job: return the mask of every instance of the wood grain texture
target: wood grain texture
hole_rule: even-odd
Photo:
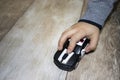
[[[91,53],[92,54],[85,55],[79,64],[78,68],[75,71],[71,72],[68,73],[67,80],[120,80],[120,50],[120,36],[119,38],[120,34],[120,0],[115,6],[115,8],[109,17],[102,31],[101,32],[100,39],[98,45],[98,46],[95,52]]]
[[[61,70],[56,67],[53,62],[53,56],[57,49],[57,46],[58,40],[62,32],[67,28],[78,21],[82,7],[83,1],[81,0],[35,0],[34,2],[25,13],[17,22],[4,38],[1,40],[0,45],[0,80],[65,80],[66,78],[67,72]]]
[[[120,71],[120,49],[119,45],[120,41],[120,3],[109,18],[103,30],[102,30],[98,46],[96,51],[90,54],[84,56],[82,60],[81,60],[77,69],[71,72],[62,71],[55,66],[53,62],[53,56],[57,49],[57,46],[58,40],[62,32],[73,24],[76,23],[79,18],[81,12],[83,1],[84,0],[35,0],[34,2],[25,13],[17,22],[9,32],[2,40],[0,43],[0,80],[120,80],[120,75],[119,77]]]
[[[32,3],[34,0],[0,0],[0,41],[4,36],[14,25],[17,21],[24,13]]]

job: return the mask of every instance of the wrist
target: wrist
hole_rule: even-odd
[[[81,19],[77,22],[85,22],[95,26],[101,31],[102,27],[103,26],[99,24],[89,20]]]

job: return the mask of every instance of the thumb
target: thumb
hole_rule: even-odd
[[[85,50],[87,53],[91,51],[94,51],[96,49],[98,42],[98,37],[99,39],[98,35],[94,35],[90,37],[90,42],[86,48],[85,49]]]

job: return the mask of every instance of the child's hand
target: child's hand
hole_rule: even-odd
[[[89,52],[96,49],[97,44],[99,39],[100,30],[95,26],[85,22],[81,22],[74,24],[74,25],[62,33],[62,34],[59,40],[58,47],[59,50],[62,50],[63,46],[65,41],[69,38],[71,39],[68,49],[68,53],[72,52],[77,42],[84,37],[88,37],[86,38],[90,39],[90,44],[86,47],[85,51],[88,52]]]

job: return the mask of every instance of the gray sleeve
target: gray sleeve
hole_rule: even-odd
[[[113,8],[113,5],[116,0],[88,0],[88,4],[87,9],[85,13],[81,18],[79,21],[84,21],[95,24],[96,25],[98,25],[98,27],[102,27],[103,26],[106,19],[110,13]]]

